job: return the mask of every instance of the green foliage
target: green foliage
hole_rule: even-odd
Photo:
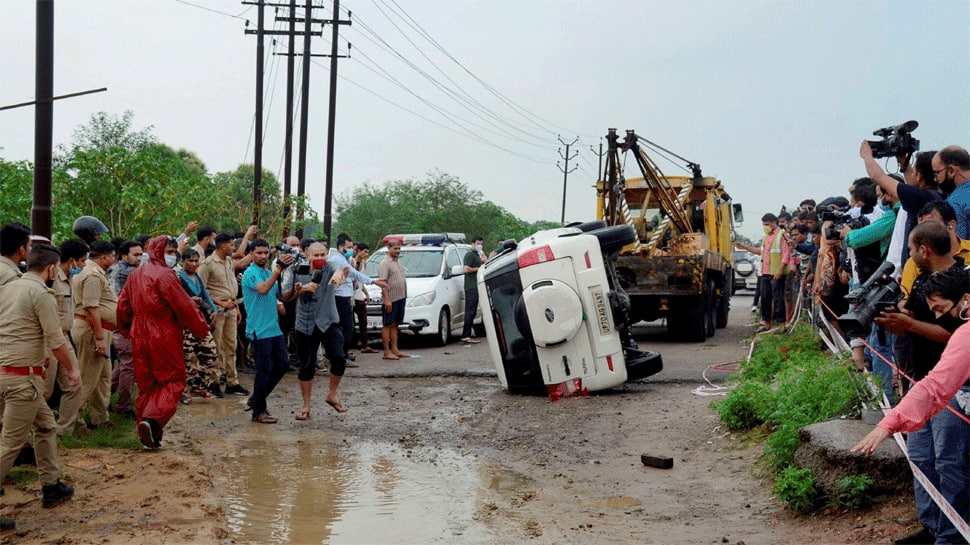
[[[724,423],[732,430],[748,430],[764,424],[769,417],[775,394],[768,385],[754,381],[747,381],[742,383],[723,400],[714,404],[715,409]]]
[[[732,429],[748,429],[762,425],[772,430],[767,437],[763,457],[770,466],[779,473],[778,482],[782,481],[787,471],[794,469],[794,455],[800,445],[798,432],[802,427],[850,412],[858,402],[856,371],[836,358],[821,350],[810,326],[803,323],[789,335],[761,336],[752,356],[732,378],[739,384],[725,399],[714,405],[725,425]],[[790,495],[790,482],[781,487]]]
[[[806,468],[797,468],[792,466],[782,470],[772,490],[775,495],[787,503],[792,510],[801,513],[807,512],[814,506],[817,496],[814,476],[811,470]]]
[[[873,499],[871,493],[874,480],[866,474],[843,477],[838,481],[838,485],[841,490],[837,498],[838,504],[848,507],[857,509],[866,507],[872,504]]]
[[[24,487],[29,484],[38,480],[38,473],[36,469],[32,467],[18,466],[10,469],[8,474],[6,480],[12,483],[15,487],[20,488]]]
[[[482,236],[485,241],[485,251],[489,251],[497,241],[512,238],[518,240],[538,230],[550,226],[561,227],[559,223],[540,222],[533,224],[522,221],[503,208],[489,201],[485,201],[481,192],[470,188],[456,177],[433,170],[423,182],[412,179],[389,181],[379,187],[367,183],[336,196],[334,202],[334,233],[348,232],[357,240],[376,247],[386,233],[464,232],[469,242],[473,236]]]

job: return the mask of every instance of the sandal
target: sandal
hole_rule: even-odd
[[[369,347],[365,347],[360,350],[361,353],[378,353],[378,351],[374,349]]]
[[[301,411],[295,415],[295,419],[301,421],[309,420],[310,418],[310,411]]]

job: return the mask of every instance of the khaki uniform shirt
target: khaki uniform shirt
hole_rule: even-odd
[[[204,260],[199,271],[199,275],[211,297],[215,299],[235,300],[238,293],[238,283],[235,276],[231,256],[223,259],[215,252]]]
[[[69,332],[72,328],[74,317],[74,303],[72,293],[71,278],[58,266],[57,276],[53,285],[53,291],[57,306],[61,327],[64,332]]]
[[[74,315],[79,316],[85,316],[87,308],[98,308],[100,319],[104,322],[115,326],[117,322],[116,316],[118,296],[112,288],[104,270],[95,261],[88,261],[82,271],[74,282]]]
[[[17,263],[14,262],[5,256],[0,256],[0,286],[3,286],[21,277],[22,274]]]
[[[387,256],[379,265],[378,272],[379,279],[387,282],[390,302],[395,302],[406,298],[407,294],[407,289],[405,273],[403,267],[398,260],[394,260]]]
[[[54,298],[39,276],[31,273],[0,288],[0,366],[39,366],[44,364],[48,348],[57,349],[67,342],[62,330]]]

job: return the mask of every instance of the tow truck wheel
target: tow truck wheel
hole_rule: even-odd
[[[435,340],[438,346],[446,346],[451,336],[451,327],[450,314],[447,308],[443,307],[439,314],[438,334]]]
[[[705,292],[702,297],[703,305],[703,324],[706,337],[713,337],[716,332],[716,328],[717,298],[715,294],[715,281],[711,278],[707,278],[705,285]]]

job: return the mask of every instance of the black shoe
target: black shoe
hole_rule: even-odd
[[[14,519],[0,519],[0,531],[7,530],[16,529],[16,524]]]
[[[43,508],[49,508],[55,507],[73,496],[75,491],[73,487],[58,480],[55,484],[42,486],[43,500]]]
[[[935,538],[932,532],[924,526],[922,529],[917,532],[894,541],[894,545],[916,545],[927,544],[931,545],[935,543]]]
[[[226,394],[233,394],[237,395],[246,396],[250,395],[250,391],[238,384],[233,386],[228,386],[225,391]]]
[[[207,390],[212,396],[220,399],[224,397],[224,395],[220,388],[219,384],[211,384]],[[228,388],[227,391],[228,393]]]

